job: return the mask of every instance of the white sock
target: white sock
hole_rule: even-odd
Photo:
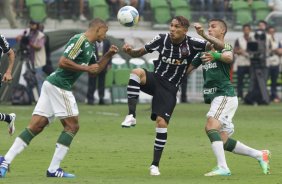
[[[48,169],[49,172],[54,173],[60,166],[61,161],[63,160],[67,153],[69,149],[70,148],[61,144],[57,143],[56,146],[55,152],[53,156],[52,160]]]
[[[262,152],[258,150],[251,148],[238,141],[237,141],[236,145],[233,151],[233,153],[243,155],[252,157],[256,159],[257,159],[261,158],[262,154]]]
[[[16,156],[24,150],[27,145],[21,138],[17,137],[7,153],[6,153],[5,157],[4,157],[8,164],[10,164]]]
[[[228,169],[227,162],[226,164],[225,154],[223,146],[223,142],[221,141],[215,141],[213,142],[212,142],[211,146],[216,157],[217,161],[217,165],[222,168],[227,169]]]

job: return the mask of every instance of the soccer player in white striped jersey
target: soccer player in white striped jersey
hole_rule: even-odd
[[[152,40],[140,48],[133,48],[127,44],[123,45],[123,50],[132,57],[140,57],[146,54],[154,52],[158,52],[159,56],[154,62],[154,71],[148,71],[142,68],[137,68],[132,70],[129,79],[127,91],[128,97],[128,113],[121,125],[123,127],[129,128],[136,125],[136,107],[140,92],[140,90],[152,96],[151,120],[156,122],[156,133],[153,154],[153,159],[150,168],[150,175],[157,176],[161,174],[159,170],[159,165],[161,158],[168,136],[168,127],[170,119],[173,115],[173,111],[176,105],[176,96],[179,88],[186,74],[188,66],[197,53],[204,51],[210,46],[205,40],[192,37],[187,34],[190,23],[189,20],[182,16],[176,16],[171,21],[169,29],[169,33],[159,34]],[[223,48],[220,41],[218,46],[216,42],[214,46]]]
[[[3,54],[7,54],[9,59],[9,63],[7,68],[6,71],[3,76],[0,74],[0,88],[1,86],[1,82],[9,82],[13,79],[12,74],[12,70],[14,65],[15,55],[14,51],[10,47],[8,42],[4,36],[2,35],[0,35],[0,60]],[[16,118],[16,114],[12,113],[10,114],[0,113],[0,121],[5,121],[8,125],[8,131],[10,135],[13,135],[15,131],[15,127],[14,123]]]
[[[212,171],[205,174],[205,176],[227,176],[231,175],[230,169],[228,168],[225,156],[224,150],[237,154],[249,156],[255,158],[259,163],[262,168],[264,174],[269,174],[270,172],[269,162],[270,152],[269,150],[256,150],[230,137],[234,132],[234,126],[232,120],[238,106],[238,99],[235,93],[235,91],[230,81],[230,74],[231,64],[233,61],[233,54],[231,45],[225,44],[224,49],[216,50],[212,47],[210,51],[206,52],[198,53],[193,60],[187,71],[189,73],[194,69],[201,65],[203,70],[204,83],[203,92],[205,103],[211,104],[209,112],[207,114],[207,122],[205,128],[207,135],[211,142],[211,146],[217,160],[217,166]],[[224,38],[227,31],[226,23],[220,19],[213,19],[209,21],[208,32],[208,36],[204,31],[202,25],[197,23],[194,25],[198,34],[204,38],[213,37],[213,39],[209,39],[209,43],[213,44],[213,40],[217,42],[220,41],[224,44]]]

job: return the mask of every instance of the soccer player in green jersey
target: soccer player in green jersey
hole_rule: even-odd
[[[117,46],[112,45],[107,53],[96,63],[95,51],[92,45],[96,41],[100,42],[105,39],[108,28],[105,22],[100,19],[94,19],[90,24],[86,32],[73,36],[66,45],[63,55],[59,60],[58,69],[49,76],[43,84],[40,97],[33,112],[31,120],[28,126],[15,140],[5,157],[0,157],[0,177],[5,177],[9,165],[15,157],[27,147],[33,138],[41,132],[55,117],[59,118],[64,128],[57,141],[54,155],[46,174],[47,177],[61,177],[72,178],[76,175],[65,172],[60,168],[60,164],[68,152],[70,145],[75,135],[79,131],[78,114],[79,114],[76,101],[71,91],[71,89],[74,83],[83,72],[87,72],[91,74],[95,75],[104,69],[110,59],[118,50]]]
[[[234,133],[234,126],[232,122],[232,119],[238,107],[238,100],[233,86],[230,81],[230,74],[231,64],[233,60],[233,54],[231,45],[225,44],[224,49],[220,50],[215,50],[212,46],[210,51],[206,52],[198,53],[193,60],[187,71],[189,73],[194,69],[201,65],[202,66],[204,81],[203,92],[205,103],[211,104],[209,111],[207,114],[207,122],[205,128],[207,135],[211,142],[211,146],[217,160],[217,166],[210,172],[204,175],[207,176],[229,176],[231,173],[226,162],[224,150],[237,154],[249,156],[257,159],[265,174],[269,174],[269,160],[270,154],[269,150],[257,150],[249,147],[240,142],[229,137]],[[220,19],[213,19],[209,21],[208,31],[208,35],[206,35],[202,26],[203,25],[197,23],[194,25],[198,34],[206,39],[208,37],[214,39],[209,39],[209,42],[220,42],[224,43],[224,37],[227,31],[226,23]]]

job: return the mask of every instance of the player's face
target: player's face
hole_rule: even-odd
[[[183,40],[186,35],[187,31],[188,31],[187,28],[183,27],[178,21],[179,20],[174,19],[171,21],[170,28],[170,36],[172,41],[174,42],[178,42]]]
[[[108,30],[108,27],[106,26],[101,26],[97,31],[96,35],[97,33],[97,41],[99,42],[103,41],[106,37],[106,34]]]
[[[220,22],[216,21],[211,21],[209,24],[208,33],[209,35],[214,37],[216,38],[220,38],[224,37],[225,30],[221,24]]]

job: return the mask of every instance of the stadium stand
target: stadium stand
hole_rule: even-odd
[[[108,5],[105,0],[89,0],[89,8],[91,9],[92,13],[92,18],[96,18],[98,17],[104,20],[108,20],[110,17],[109,13],[109,9]]]
[[[114,57],[112,60],[112,69],[119,69],[128,68],[128,66],[126,60],[122,58],[118,57]]]
[[[41,0],[26,0],[26,5],[28,9],[29,18],[38,22],[43,22],[46,18],[47,16],[46,12],[46,8],[45,3]]]
[[[191,19],[191,10],[189,5],[187,1],[185,0],[170,0],[171,8],[172,8],[174,12],[174,16],[178,16],[181,15],[189,19]]]
[[[242,26],[243,24],[250,23],[253,21],[251,10],[249,5],[248,2],[242,0],[238,0],[238,1],[232,3],[232,8],[235,14],[235,18],[234,25],[238,25]]]
[[[154,62],[152,62],[158,58],[151,58],[147,60],[148,70],[150,71],[154,71]]]
[[[169,5],[167,2],[168,1],[156,0],[151,0],[150,3],[151,8],[153,12],[153,15],[155,23],[160,24],[164,24],[168,23],[168,22],[171,18],[171,13]]]
[[[109,70],[108,70],[106,74],[105,85],[105,89],[106,89],[108,88],[110,92],[110,94],[111,102],[115,101],[113,99],[112,91],[113,91],[112,87],[113,89],[114,79],[114,71],[115,70],[111,69]]]
[[[141,58],[131,58],[129,61],[129,65],[131,69],[138,68],[147,68],[147,66],[145,60]]]
[[[128,68],[124,68],[122,69],[118,69],[114,70],[114,83],[112,87],[111,94],[112,103],[123,103],[127,102],[127,86],[130,73],[130,69]]]
[[[265,19],[270,12],[270,10],[266,2],[264,1],[253,1],[251,7],[253,11],[255,20],[257,23],[260,20],[265,20]]]

